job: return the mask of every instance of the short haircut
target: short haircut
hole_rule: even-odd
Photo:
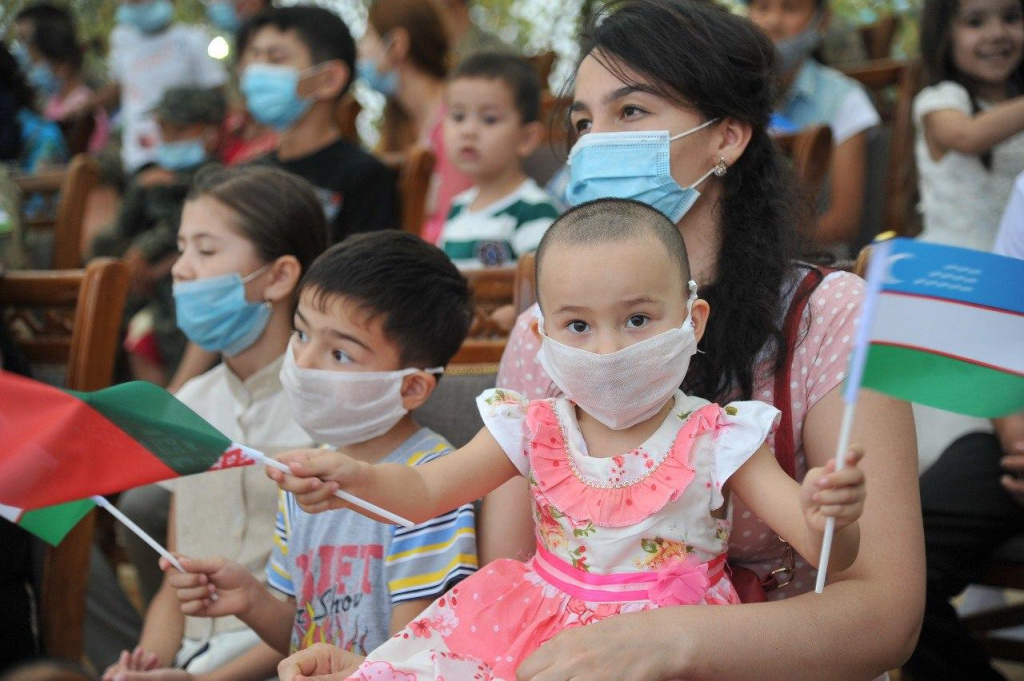
[[[349,70],[349,78],[342,90],[341,95],[349,88],[355,73],[356,45],[348,27],[338,15],[326,9],[310,5],[295,5],[293,6],[267,9],[253,17],[245,26],[245,34],[244,43],[248,43],[258,31],[268,26],[273,27],[282,32],[293,30],[310,51],[314,65],[333,60],[341,60]]]
[[[397,345],[403,366],[422,368],[445,366],[460,348],[468,332],[474,313],[468,283],[448,257],[438,248],[409,233],[392,229],[355,235],[332,247],[316,260],[304,277],[299,288],[299,295],[312,288],[312,303],[323,311],[336,296],[349,299],[372,318],[381,317],[384,336]]]
[[[481,53],[471,56],[460,63],[450,77],[450,82],[462,78],[477,78],[491,80],[499,80],[509,87],[513,95],[516,108],[524,124],[540,120],[540,103],[541,83],[537,70],[521,57],[506,53],[493,53]]]
[[[616,243],[635,240],[644,237],[652,237],[662,244],[670,256],[678,265],[684,286],[691,279],[687,250],[683,239],[678,229],[664,214],[644,203],[629,199],[599,199],[578,205],[565,213],[554,222],[542,238],[536,254],[535,284],[539,293],[539,283],[544,257],[548,249],[555,245],[585,246],[600,243]]]

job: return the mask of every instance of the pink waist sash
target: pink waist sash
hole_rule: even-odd
[[[609,602],[652,601],[660,606],[701,603],[708,590],[725,576],[725,554],[721,555],[706,563],[700,563],[692,554],[684,559],[673,560],[657,571],[594,574],[574,567],[538,544],[536,553],[532,560],[532,567],[542,579],[572,596],[590,602]]]

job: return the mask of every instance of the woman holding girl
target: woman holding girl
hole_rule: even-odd
[[[585,35],[571,109],[572,128],[582,136],[571,156],[570,200],[607,197],[637,198],[663,210],[676,224],[689,250],[693,276],[712,309],[705,334],[682,386],[685,392],[723,403],[733,399],[756,399],[775,404],[783,415],[772,441],[780,461],[797,480],[834,457],[843,406],[840,395],[864,289],[858,277],[842,272],[823,273],[795,264],[797,223],[793,213],[792,182],[766,130],[772,108],[773,46],[750,22],[705,3],[682,0],[623,0],[607,6]],[[734,503],[729,562],[751,568],[769,589],[771,603],[749,608],[667,608],[617,617],[556,635],[519,668],[519,679],[788,678],[872,678],[900,665],[911,652],[922,617],[924,569],[913,423],[908,404],[874,393],[861,393],[852,438],[864,446],[869,499],[862,517],[860,554],[851,568],[832,576],[823,596],[809,595],[815,572],[741,503]],[[481,564],[498,557],[530,555],[534,541],[524,485],[515,480],[485,499],[480,533]],[[536,307],[521,315],[504,355],[497,383],[534,399],[560,394],[536,357],[540,346],[531,329],[539,314]],[[634,150],[628,159],[618,151]]]
[[[222,353],[223,363],[186,383],[175,395],[229,438],[269,454],[312,444],[308,436],[295,422],[278,376],[291,333],[296,288],[303,272],[328,245],[328,227],[311,184],[283,170],[257,166],[229,170],[217,169],[199,174],[185,203],[178,238],[180,257],[172,269],[178,324],[191,341]],[[173,481],[167,537],[170,550],[196,555],[227,554],[265,583],[265,567],[270,554],[277,504],[277,490],[257,465],[208,473]],[[109,680],[121,672],[139,672],[173,666],[195,675],[216,670],[234,677],[260,679],[272,676],[280,656],[235,618],[205,619],[182,616],[174,591],[165,580],[148,608],[138,649],[125,653],[103,676]]]
[[[431,194],[428,198],[427,217],[420,234],[429,243],[437,243],[454,196],[471,187],[474,182],[451,164],[444,149],[443,126],[445,115],[443,96],[449,65],[450,40],[441,10],[433,0],[377,0],[370,6],[366,32],[359,44],[358,76],[372,88],[387,97],[379,153],[398,164],[412,146],[430,147],[436,158]]]
[[[927,0],[921,19],[921,47],[928,85],[914,99],[913,115],[917,128],[916,156],[924,215],[923,240],[988,251],[993,247],[1002,210],[1011,195],[1014,178],[1024,170],[1024,3],[1020,0]]]

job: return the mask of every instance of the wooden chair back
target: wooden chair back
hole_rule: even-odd
[[[916,212],[917,182],[914,160],[914,129],[912,117],[912,103],[919,86],[921,69],[918,61],[902,61],[881,59],[844,69],[844,73],[862,84],[868,91],[889,133],[889,145],[885,156],[884,207],[879,231],[892,231],[901,236],[913,236],[920,232],[920,223]],[[870,240],[876,234],[864,234],[864,240]]]
[[[513,304],[517,269],[513,267],[496,267],[476,270],[468,270],[463,272],[467,279],[473,295],[474,317],[468,336],[456,356],[451,360],[450,364],[482,364],[495,363],[499,361],[507,340],[506,331],[491,319],[491,314],[499,307]]]
[[[571,102],[569,98],[558,96],[548,91],[543,91],[541,98],[541,122],[545,125],[546,135],[545,144],[567,153],[568,149],[575,140],[569,137],[565,117],[569,109]]]
[[[362,110],[362,106],[355,98],[350,91],[343,97],[338,102],[335,109],[335,122],[339,129],[343,138],[355,144],[360,144],[360,140],[357,128],[357,119]]]
[[[535,285],[536,257],[535,252],[530,252],[520,257],[517,262],[515,278],[513,300],[517,316],[537,302]]]
[[[69,152],[72,156],[88,152],[90,140],[96,127],[96,120],[93,114],[75,116],[70,119],[58,122]]]
[[[828,173],[833,149],[831,131],[828,126],[814,125],[793,134],[776,135],[774,139],[781,152],[791,160],[794,172],[805,194],[812,202],[816,201],[822,189],[824,180]]]
[[[436,155],[429,148],[417,146],[411,149],[399,167],[397,180],[399,193],[401,198],[401,214],[402,230],[419,235],[427,216],[427,203],[430,192],[433,172],[436,162]]]
[[[874,23],[859,28],[859,32],[863,41],[867,58],[872,60],[879,59],[884,59],[889,57],[894,39],[899,28],[900,20],[895,14],[883,16]]]
[[[31,364],[67,364],[65,388],[91,392],[111,385],[122,315],[129,284],[127,270],[121,262],[110,259],[96,259],[85,270],[41,271],[11,271],[0,277],[0,306],[13,337]],[[82,653],[84,632],[86,588],[95,515],[93,511],[56,547],[48,547],[43,558],[39,597],[41,638],[47,655],[78,661]]]
[[[72,158],[66,169],[34,175],[19,176],[16,180],[24,195],[38,194],[49,195],[60,194],[55,217],[51,220],[25,220],[25,226],[31,228],[51,228],[55,231],[51,267],[57,270],[78,268],[81,264],[81,236],[89,194],[99,185],[100,169],[96,160],[85,154],[80,154]]]
[[[547,90],[550,76],[557,56],[555,52],[551,51],[546,51],[526,58],[527,62],[531,64],[537,72],[540,79],[542,90]]]

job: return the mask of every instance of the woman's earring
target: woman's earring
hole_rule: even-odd
[[[714,167],[713,171],[716,177],[723,177],[727,173],[728,167],[724,157],[720,157],[720,159]]]

